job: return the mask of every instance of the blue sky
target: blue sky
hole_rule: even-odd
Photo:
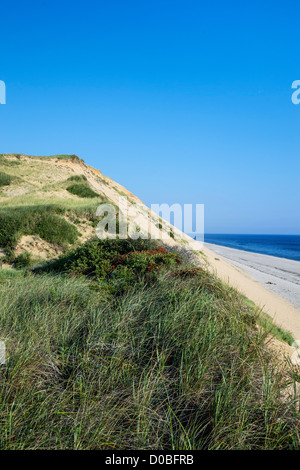
[[[281,233],[300,234],[299,187],[300,159],[299,145],[300,107],[291,104],[292,82],[300,79],[299,45],[300,31],[300,5],[298,1],[231,1],[157,0],[145,1],[121,0],[73,2],[52,0],[1,2],[1,44],[0,79],[5,81],[7,89],[7,105],[0,105],[0,153],[12,152],[42,155],[74,153],[139,196],[146,203],[205,203],[205,223],[207,233]]]

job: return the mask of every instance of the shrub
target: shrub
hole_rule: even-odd
[[[17,268],[22,268],[30,266],[30,265],[32,262],[32,257],[30,253],[26,251],[27,252],[22,253],[14,259],[14,266]]]
[[[97,240],[88,242],[84,245],[37,269],[36,272],[52,271],[68,273],[72,275],[85,275],[95,279],[99,282],[104,280],[110,284],[114,293],[122,292],[130,286],[137,282],[151,281],[155,279],[158,272],[162,267],[167,266],[174,265],[180,262],[180,255],[173,253],[168,253],[165,249],[158,247],[156,243],[150,240],[130,240],[118,240]]]
[[[101,197],[100,195],[96,193],[86,184],[81,183],[83,184],[77,183],[79,184],[74,184],[68,187],[67,188],[67,192],[68,190],[71,194],[76,195],[82,198],[90,198]]]
[[[153,241],[139,239],[135,240],[127,239],[123,240],[119,239],[113,240],[110,239],[102,240],[95,239],[87,242],[83,245],[75,249],[70,251],[66,254],[61,256],[56,260],[50,262],[40,269],[44,271],[49,271],[62,272],[76,274],[82,274],[90,276],[99,277],[97,274],[99,267],[105,261],[111,261],[118,256],[126,254],[135,251],[140,251],[153,249],[157,248],[157,244]]]
[[[69,177],[67,181],[73,181],[78,182],[87,181],[87,180],[86,176],[82,174],[83,175],[74,175],[70,177]]]
[[[116,258],[112,259],[112,269],[116,268],[119,266],[124,266],[126,267],[138,275],[139,274],[143,274],[147,272],[153,272],[157,270],[164,265],[179,264],[181,259],[179,255],[175,253],[168,253],[168,251],[160,247],[155,249],[142,251],[131,252],[127,254],[122,255],[118,255]]]
[[[61,244],[74,243],[78,236],[78,231],[74,226],[59,216],[63,211],[63,209],[55,206],[26,206],[15,208],[6,208],[0,210],[0,246],[6,248],[8,252],[11,252],[22,235],[38,235],[47,242]]]
[[[0,173],[0,187],[3,186],[7,186],[11,184],[13,178],[9,175],[5,173],[1,172]]]
[[[78,233],[75,227],[65,220],[53,214],[50,214],[46,216],[41,216],[39,220],[36,222],[34,230],[41,238],[51,243],[67,243],[72,244],[76,241]]]

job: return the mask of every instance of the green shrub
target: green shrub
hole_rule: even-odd
[[[96,193],[86,184],[81,183],[83,184],[77,183],[79,184],[74,184],[68,187],[67,188],[67,192],[68,190],[71,194],[76,195],[82,198],[90,198],[101,197],[100,195]]]
[[[6,248],[8,252],[14,249],[22,235],[38,235],[47,242],[59,244],[71,244],[75,242],[78,236],[78,231],[74,226],[59,216],[65,211],[62,208],[54,206],[24,206],[16,208],[6,208],[0,209],[0,246]]]
[[[76,182],[87,181],[87,179],[85,175],[74,175],[70,177],[69,177],[67,181],[74,181]]]
[[[179,255],[172,253],[168,253],[165,249],[158,247],[153,241],[140,239],[136,240],[126,239],[128,240],[111,240],[97,240],[88,242],[84,245],[37,269],[36,272],[62,272],[74,275],[85,275],[98,281],[106,281],[111,285],[113,293],[119,293],[133,285],[137,282],[146,282],[153,281],[158,273],[163,267],[177,264],[181,261]]]
[[[9,175],[5,173],[1,172],[0,173],[0,187],[3,186],[7,186],[11,184],[13,178]]]
[[[14,266],[17,268],[22,268],[30,266],[32,262],[32,256],[30,253],[26,251],[27,252],[22,253],[15,258],[14,261]]]
[[[48,263],[39,270],[48,271],[62,272],[74,274],[82,274],[95,277],[104,277],[101,275],[99,276],[99,268],[107,261],[111,264],[112,260],[121,255],[127,254],[135,251],[139,251],[155,249],[157,245],[154,241],[138,239],[136,240],[127,239],[123,240],[119,239],[114,240],[110,239],[102,240],[94,239],[96,240],[89,241],[55,260]]]

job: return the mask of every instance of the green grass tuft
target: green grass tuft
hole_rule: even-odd
[[[5,173],[1,172],[0,173],[0,187],[5,186],[6,186],[10,185],[13,179],[13,177]]]
[[[49,274],[35,275],[27,273],[0,277],[0,330],[7,349],[7,365],[1,376],[0,401],[0,447],[7,450],[24,449],[128,449],[176,450],[219,449],[299,449],[299,402],[293,398],[281,399],[287,382],[274,365],[265,348],[265,334],[255,327],[255,313],[236,291],[227,287],[204,270],[170,269],[159,275],[154,283],[136,287],[111,301],[106,297],[105,285],[94,291],[93,282],[85,278]]]
[[[83,175],[74,175],[70,177],[69,177],[67,181],[73,181],[78,182],[87,181],[87,180],[86,176],[82,174]]]
[[[32,262],[32,254],[26,251],[23,253],[22,253],[16,257],[15,256],[14,263],[14,267],[18,269],[21,268],[25,268],[30,266]]]
[[[93,198],[98,197],[96,198],[101,198],[101,196],[93,191],[87,184],[83,184],[77,183],[79,184],[74,184],[67,187],[67,190],[72,194],[78,196],[82,198]]]
[[[10,252],[14,249],[22,235],[38,235],[47,242],[64,245],[65,244],[71,244],[75,242],[78,236],[78,231],[74,226],[62,218],[60,214],[64,212],[63,209],[57,206],[24,206],[17,208],[4,208],[0,209],[0,246]]]

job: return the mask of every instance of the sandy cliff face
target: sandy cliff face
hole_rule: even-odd
[[[85,177],[87,185],[105,202],[110,203],[117,207],[121,204],[126,205],[125,211],[128,222],[139,227],[140,233],[156,233],[158,237],[163,237],[163,242],[170,247],[180,250],[182,246],[191,247],[190,256],[194,256],[191,251],[199,251],[199,245],[186,235],[160,218],[152,211],[136,196],[118,183],[103,175],[100,170],[90,167],[81,159],[75,156],[34,157],[20,154],[22,155],[2,155],[0,161],[0,171],[10,175],[13,179],[10,185],[0,188],[0,207],[41,206],[56,204],[71,208],[83,208],[88,205],[96,217],[97,199],[84,199],[70,193],[67,189],[69,179],[78,176]],[[16,248],[16,254],[28,251],[43,258],[55,257],[62,252],[63,248],[49,244],[36,236],[27,235],[21,237]],[[96,235],[95,223],[92,228],[83,217],[76,220],[76,227],[80,234],[80,242],[83,242]],[[68,222],[74,223],[74,216],[64,215]],[[175,239],[167,234],[174,233]]]

